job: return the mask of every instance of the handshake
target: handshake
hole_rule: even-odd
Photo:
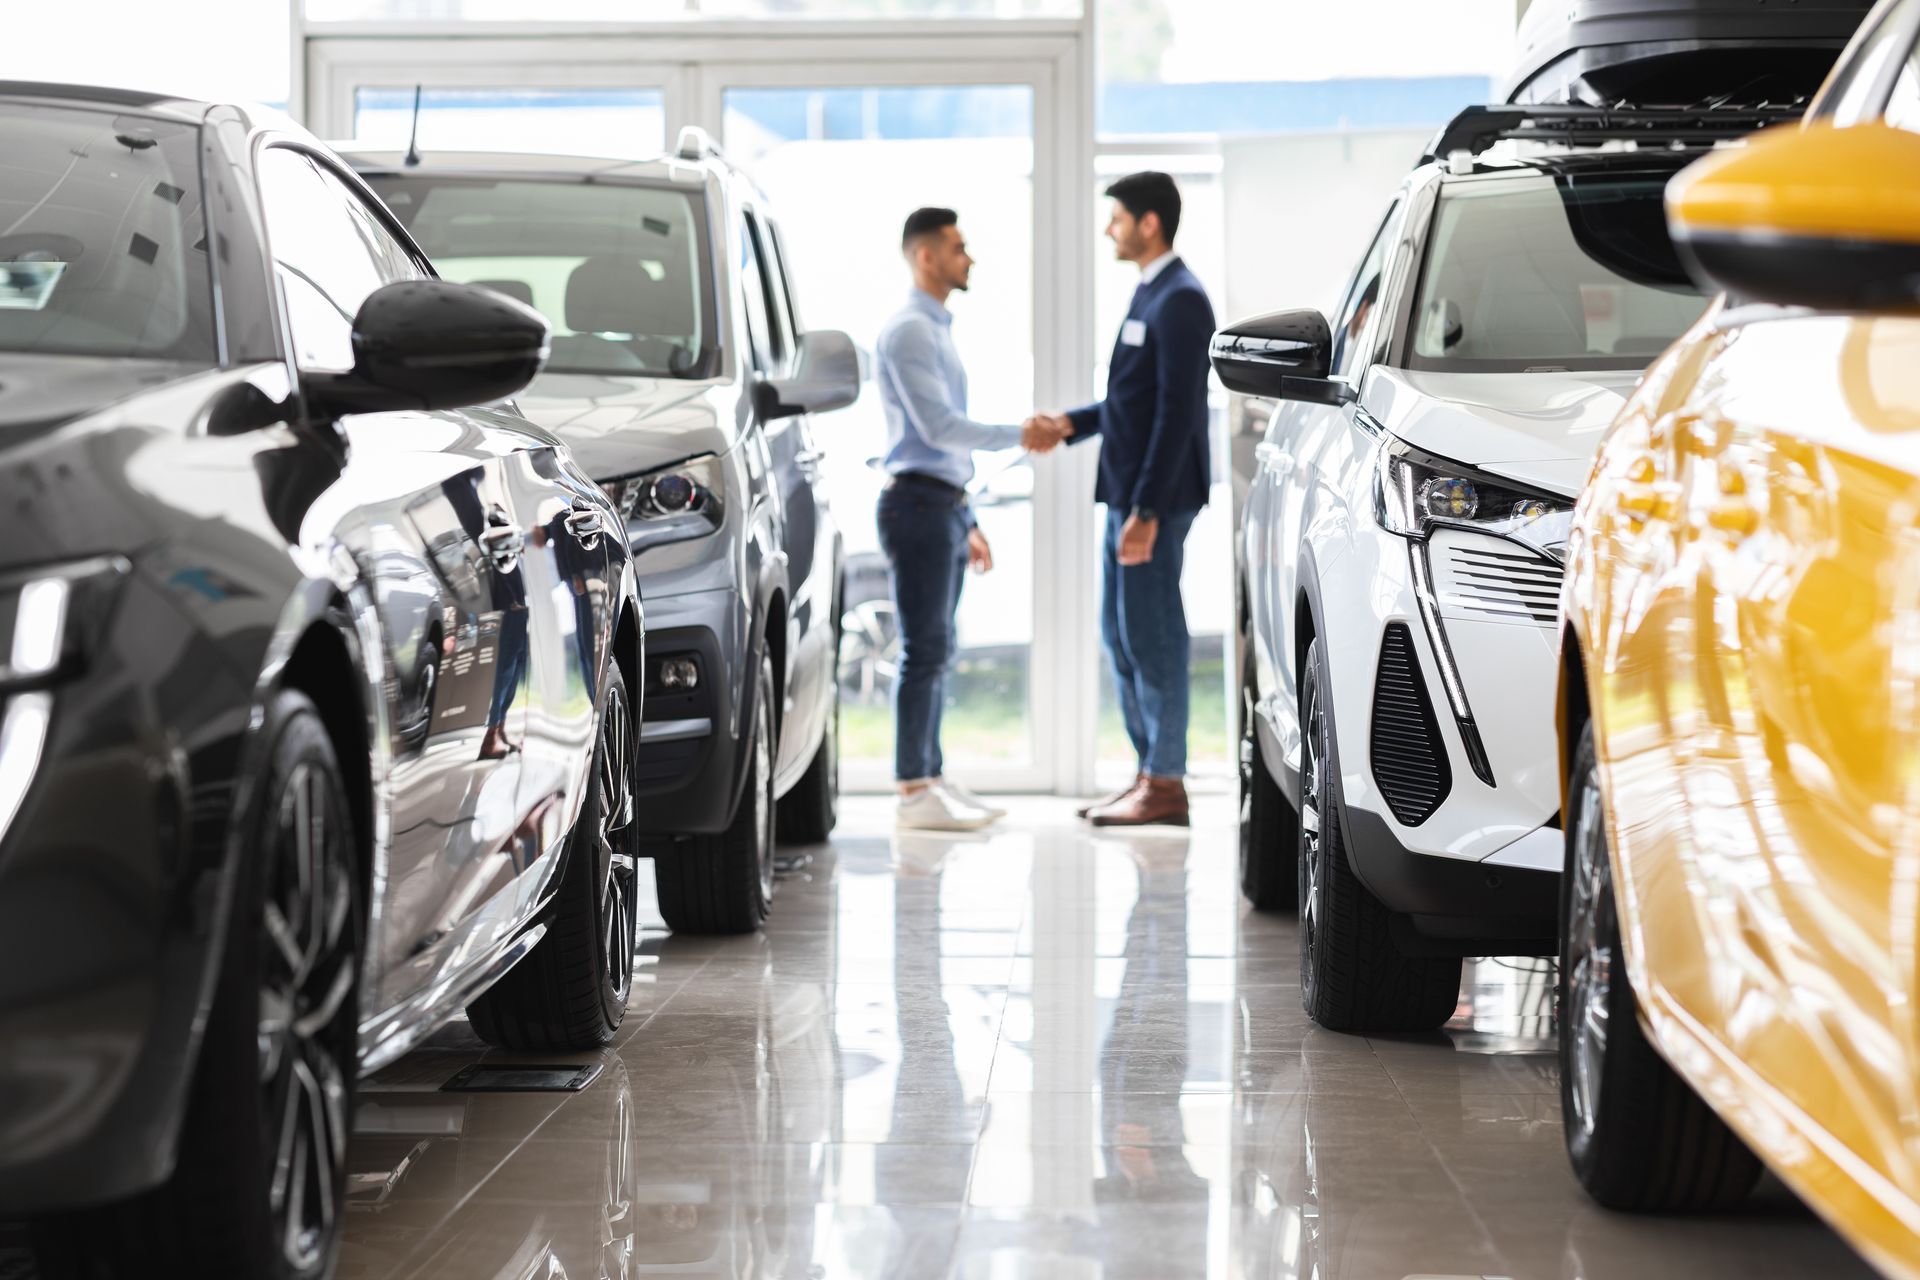
[[[1022,447],[1036,455],[1046,454],[1058,447],[1074,434],[1071,422],[1065,415],[1035,414],[1024,422],[1022,428]]]

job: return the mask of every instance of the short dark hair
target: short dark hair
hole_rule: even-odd
[[[1182,200],[1175,180],[1165,172],[1147,171],[1129,175],[1118,180],[1106,189],[1105,195],[1119,202],[1137,221],[1150,212],[1158,215],[1168,246],[1173,244],[1181,220]]]
[[[904,225],[902,237],[902,251],[924,236],[941,232],[947,227],[956,226],[958,221],[957,213],[951,209],[935,207],[923,207],[910,214]]]

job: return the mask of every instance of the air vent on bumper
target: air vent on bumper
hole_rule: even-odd
[[[1562,566],[1513,542],[1467,535],[1435,539],[1433,565],[1439,605],[1443,614],[1483,620],[1550,626],[1556,622],[1563,573]]]
[[[1371,760],[1374,778],[1396,819],[1404,826],[1417,827],[1433,814],[1448,795],[1451,785],[1450,764],[1407,626],[1399,622],[1387,626],[1383,640],[1372,709]]]

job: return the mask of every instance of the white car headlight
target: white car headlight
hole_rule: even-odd
[[[1412,538],[1425,538],[1437,527],[1460,527],[1516,540],[1557,561],[1563,559],[1575,500],[1517,485],[1511,481],[1429,455],[1400,442],[1390,442],[1381,448],[1376,465],[1376,508],[1381,525],[1393,533]]]
[[[649,546],[702,538],[718,531],[724,519],[723,468],[720,458],[708,455],[649,472],[602,482],[601,487],[622,515],[627,527],[631,549],[637,552]]]

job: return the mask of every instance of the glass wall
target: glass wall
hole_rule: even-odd
[[[591,89],[432,88],[421,91],[418,135],[420,150],[498,150],[543,152],[624,158],[658,155],[666,145],[664,93],[656,89]],[[403,150],[409,145],[416,93],[412,88],[360,88],[354,94],[353,138],[368,148]]]
[[[1027,86],[972,85],[883,88],[731,87],[724,94],[725,146],[770,197],[782,227],[806,325],[845,330],[870,351],[884,322],[905,304],[911,283],[898,246],[903,219],[916,207],[954,207],[977,264],[970,292],[953,296],[954,338],[970,375],[970,414],[979,421],[1019,423],[1034,407],[1033,91]],[[959,654],[951,676],[943,737],[949,761],[962,776],[970,766],[1020,766],[1032,760],[1033,474],[1016,451],[978,457],[975,510],[995,553],[994,571],[967,579],[958,616]],[[898,638],[872,514],[884,477],[876,464],[886,445],[880,400],[871,387],[854,408],[821,420],[819,430],[835,515],[844,533],[848,558],[848,632],[843,654],[842,755],[871,778],[890,765],[893,734],[890,695],[898,657]]]

